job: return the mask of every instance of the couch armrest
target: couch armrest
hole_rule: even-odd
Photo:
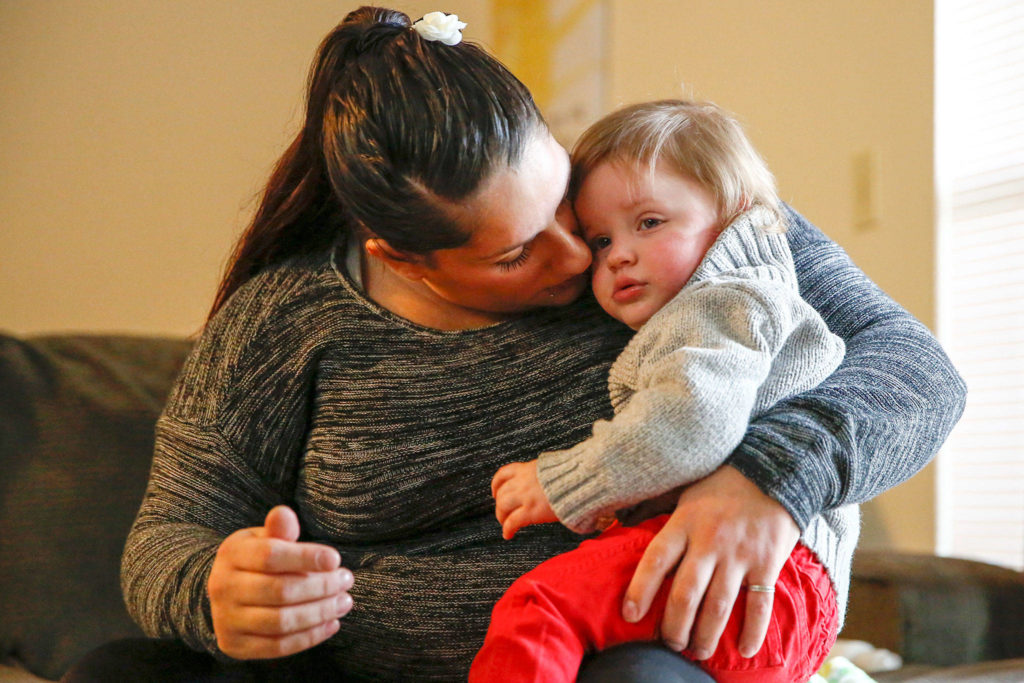
[[[906,663],[948,666],[1024,656],[1024,573],[971,560],[889,552],[860,551],[855,559],[848,612],[842,637],[863,640],[901,654]]]

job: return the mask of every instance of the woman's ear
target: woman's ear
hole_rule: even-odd
[[[382,238],[371,238],[366,240],[365,247],[367,254],[373,258],[378,260],[391,270],[403,278],[413,281],[421,280],[425,276],[426,260],[423,256],[395,248]]]

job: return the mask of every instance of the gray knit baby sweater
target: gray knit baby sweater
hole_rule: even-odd
[[[325,254],[266,269],[237,291],[204,331],[182,372],[159,422],[150,483],[125,548],[121,582],[129,612],[147,635],[180,638],[192,647],[217,654],[205,586],[218,544],[233,531],[260,524],[271,506],[287,502],[298,510],[304,538],[334,545],[355,575],[354,608],[322,651],[346,679],[463,680],[485,634],[492,605],[516,578],[545,559],[578,545],[578,537],[557,523],[524,528],[512,542],[502,541],[488,485],[499,465],[535,458],[538,452],[568,448],[588,437],[594,420],[610,416],[606,380],[609,368],[632,334],[588,300],[480,330],[444,333],[410,324],[364,298]],[[963,409],[964,386],[929,331],[871,284],[836,245],[794,213],[788,235],[804,295],[848,345],[841,368],[812,391],[778,402],[752,425],[729,462],[783,504],[802,528],[823,510],[873,497],[919,470],[935,452]]]
[[[596,422],[591,437],[570,449],[540,454],[537,474],[560,521],[580,534],[594,531],[600,518],[707,476],[721,465],[741,441],[749,423],[779,401],[815,387],[838,367],[844,352],[843,340],[831,333],[818,313],[800,297],[791,254],[785,236],[764,231],[774,220],[768,211],[755,207],[728,226],[710,248],[683,289],[643,325],[610,369],[608,385],[615,418]],[[859,530],[857,506],[846,506],[814,518],[803,539],[825,564],[836,588],[841,624],[848,592],[851,561]]]

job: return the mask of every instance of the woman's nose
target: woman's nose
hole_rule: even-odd
[[[579,233],[574,215],[571,210],[561,212],[555,224],[553,231],[555,239],[555,253],[557,261],[565,273],[575,275],[585,272],[590,266],[592,258],[591,251]]]
[[[567,232],[566,238],[570,253],[566,263],[572,266],[566,269],[575,274],[583,273],[590,267],[592,260],[592,254],[590,249],[582,238],[576,232]]]

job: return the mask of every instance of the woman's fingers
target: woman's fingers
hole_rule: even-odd
[[[636,568],[625,595],[622,611],[623,618],[630,622],[639,621],[647,612],[666,577],[674,570],[686,551],[687,543],[686,535],[673,516],[649,544]]]
[[[774,500],[766,496],[752,483],[731,467],[726,466],[685,490],[668,521],[652,542],[640,563],[627,592],[627,601],[636,600],[641,615],[645,612],[666,574],[679,562],[661,624],[662,637],[674,648],[688,647],[700,660],[712,655],[729,619],[742,583],[773,586],[800,533],[791,516]],[[772,609],[771,593],[748,592],[748,600],[740,641],[741,652],[748,657],[759,649],[767,631]]]
[[[707,589],[700,607],[700,612],[694,624],[689,644],[690,649],[695,659],[702,660],[710,658],[717,648],[719,641],[734,607],[742,581],[742,575],[736,571],[730,572],[725,566],[719,565]]]
[[[767,634],[774,604],[774,592],[753,591],[748,588],[746,595],[746,609],[743,629],[739,642],[739,650],[742,657],[753,657],[760,649]],[[776,580],[763,579],[758,581],[748,581],[748,586],[775,586]]]
[[[267,659],[285,657],[312,648],[334,635],[340,629],[340,623],[337,618],[306,630],[282,636],[266,636],[248,633],[235,633],[223,638],[218,635],[218,645],[222,651],[237,659]]]
[[[287,507],[278,506],[267,515],[264,526],[239,530],[224,540],[218,549],[207,583],[212,619],[218,645],[224,653],[237,659],[282,657],[312,647],[337,632],[340,618],[352,608],[352,598],[348,591],[354,580],[352,572],[340,566],[341,559],[337,550],[326,545],[296,542],[300,532],[297,515]]]
[[[274,574],[289,573],[333,571],[340,567],[341,557],[337,550],[325,545],[313,543],[300,543],[252,534],[239,539],[223,550],[234,567],[241,570]]]
[[[351,571],[344,567],[331,572],[320,572],[309,574],[267,574],[256,572],[239,572],[233,586],[232,597],[237,604],[248,606],[281,607],[306,603],[337,595],[350,589],[354,581]]]
[[[301,604],[284,607],[242,607],[239,615],[248,624],[247,635],[282,637],[304,632],[344,616],[352,609],[352,597],[347,593],[341,593],[321,599]]]
[[[298,540],[301,530],[297,514],[289,506],[279,505],[271,509],[266,516],[262,530],[267,536],[293,542]]]
[[[678,652],[686,648],[690,642],[694,621],[704,599],[706,590],[714,575],[715,567],[714,563],[703,557],[692,557],[688,555],[681,562],[673,579],[665,611],[660,628],[662,639],[669,648]]]

